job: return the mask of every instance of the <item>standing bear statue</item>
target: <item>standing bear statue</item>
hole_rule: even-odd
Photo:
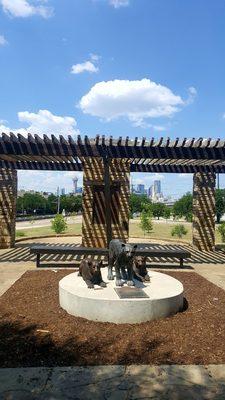
[[[109,244],[109,256],[108,277],[109,281],[114,279],[112,268],[115,266],[116,280],[116,286],[123,286],[125,280],[128,286],[134,286],[133,277],[133,262],[135,255],[136,250],[138,245],[132,245],[124,243],[118,239],[112,239]]]

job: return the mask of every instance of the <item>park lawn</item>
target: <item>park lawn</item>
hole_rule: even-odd
[[[154,223],[153,221],[153,228],[152,232],[148,234],[148,233],[144,234],[140,227],[140,221],[136,221],[131,223],[130,224],[130,228],[129,235],[130,237],[151,239],[151,238],[163,240],[173,239],[176,240],[176,238],[171,236],[171,231],[175,224],[175,223],[166,222]],[[17,230],[17,239],[22,237],[26,238],[35,237],[39,237],[55,235],[50,226],[49,227],[29,228],[21,230]],[[69,224],[65,234],[66,235],[81,235],[82,231],[82,224],[80,223]],[[187,235],[178,241],[191,242],[192,236],[192,224],[185,224],[187,231]],[[221,243],[220,236],[216,229],[216,243]]]
[[[151,238],[162,239],[175,239],[176,241],[176,238],[171,236],[171,231],[174,227],[175,225],[174,223],[166,222],[154,223],[154,220],[153,222],[153,230],[149,233],[144,234],[140,226],[140,222],[134,222],[129,225],[130,231],[129,233],[130,237]],[[191,224],[190,226],[185,224],[185,228],[188,230],[187,235],[182,238],[184,239],[180,239],[178,240],[182,240],[186,242],[190,242],[192,237],[192,233]]]
[[[16,231],[16,236],[18,239],[22,237],[27,238],[33,237],[37,237],[50,236],[50,235],[54,236],[55,234],[53,230],[52,230],[50,226],[49,226],[44,227],[30,228],[24,229],[20,229]],[[81,230],[82,224],[80,223],[69,224],[65,234],[66,235],[81,235]]]

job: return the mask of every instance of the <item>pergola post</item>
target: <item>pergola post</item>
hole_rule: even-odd
[[[130,165],[120,159],[115,159],[95,157],[91,158],[82,158],[83,170],[83,209],[82,232],[82,246],[102,248],[107,247],[111,238],[118,238],[127,241],[129,236],[129,197],[130,193],[129,186],[129,177]]]
[[[208,173],[198,172],[193,174],[193,246],[202,251],[215,251],[215,191],[216,173]]]
[[[15,236],[16,214],[16,209],[17,187],[17,171],[10,169],[0,169],[0,249],[14,247],[15,243]]]
[[[106,203],[105,212],[106,232],[107,246],[108,247],[110,242],[112,238],[112,227],[111,210],[111,206],[107,207],[107,203],[109,206],[111,203],[111,196],[110,177],[110,160],[109,158],[105,158],[103,159],[104,165],[104,185],[105,205]]]

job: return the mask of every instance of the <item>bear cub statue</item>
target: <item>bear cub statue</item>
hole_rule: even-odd
[[[80,265],[79,268],[79,276],[82,276],[83,279],[87,285],[88,288],[94,288],[94,285],[98,285],[102,287],[106,287],[106,283],[103,281],[101,272],[102,262],[102,261],[99,262],[93,261],[89,259],[86,259],[82,260]]]
[[[150,277],[147,270],[146,263],[147,257],[140,256],[136,256],[134,259],[133,266],[133,274],[134,278],[142,282],[150,282]]]

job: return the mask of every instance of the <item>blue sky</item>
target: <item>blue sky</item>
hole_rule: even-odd
[[[26,135],[27,131],[43,133],[87,134],[91,137],[99,133],[104,135],[139,137],[217,137],[224,138],[225,126],[225,0],[207,1],[151,0],[0,0],[0,88],[1,92],[0,131],[19,131]],[[72,175],[68,173],[57,173],[19,172],[19,188],[56,191],[57,185],[72,189]],[[192,176],[159,175],[164,193],[178,196],[192,188]],[[144,182],[148,187],[154,178],[153,174],[133,174],[133,182]],[[221,177],[221,186],[225,185],[225,179]],[[80,185],[82,178],[79,173]]]

